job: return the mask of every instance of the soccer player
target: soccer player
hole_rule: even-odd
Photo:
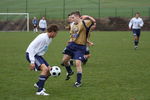
[[[90,53],[89,46],[93,46],[95,44],[90,41],[87,41],[87,44],[86,51],[84,56],[85,60],[84,59],[83,64],[86,64],[88,60],[89,57],[90,59],[91,54]],[[94,23],[94,24],[91,28],[91,30],[94,30],[96,27],[96,21],[93,17],[86,15],[82,15],[82,17],[79,11],[74,12],[79,15],[77,16],[79,16],[82,20],[89,19],[93,21]],[[74,23],[69,13],[68,15],[68,20],[69,24],[70,24],[68,29],[72,28],[72,27]],[[71,67],[73,65],[73,61],[71,58],[70,63]]]
[[[134,15],[136,16],[132,18],[129,23],[129,29],[132,29],[133,34],[134,38],[134,45],[135,51],[138,47],[138,45],[141,31],[141,27],[143,27],[144,23],[142,19],[141,17],[140,19],[140,13],[138,12]]]
[[[42,32],[46,32],[45,31],[47,27],[47,23],[45,19],[45,17],[41,17],[43,18],[39,21],[39,27]]]
[[[77,71],[77,79],[75,83],[74,84],[75,87],[79,87],[81,86],[82,72],[82,63],[85,59],[84,56],[86,51],[86,47],[87,41],[89,37],[89,31],[93,24],[94,24],[92,20],[88,19],[89,20],[82,20],[79,15],[75,12],[72,12],[71,15],[72,19],[74,23],[72,26],[72,28],[70,30],[70,40],[64,51],[64,55],[62,60],[63,64],[64,65],[66,69],[68,74],[67,75],[66,80],[69,80],[71,75],[73,75],[74,72],[72,70],[69,63],[68,63],[71,58],[75,60],[76,67]]]
[[[47,32],[45,33],[43,33],[39,35],[31,42],[26,51],[26,58],[29,62],[30,64],[29,66],[30,70],[37,70],[35,71],[39,70],[41,71],[38,82],[34,84],[34,87],[38,88],[37,93],[36,91],[36,95],[44,95],[46,96],[50,94],[44,92],[47,90],[44,89],[44,85],[50,74],[51,67],[50,66],[47,62],[42,56],[45,54],[48,49],[49,44],[51,43],[53,38],[57,35],[58,27],[55,25],[49,25],[51,26],[47,28]]]
[[[32,21],[33,27],[34,29],[33,30],[35,33],[38,32],[38,28],[37,30],[38,25],[38,21],[36,17],[34,17]]]

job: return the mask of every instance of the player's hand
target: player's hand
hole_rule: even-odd
[[[36,65],[31,63],[29,66],[30,70],[34,70],[35,66]]]
[[[91,30],[94,30],[96,27],[96,23],[94,23],[94,24],[91,28]]]
[[[88,42],[89,47],[90,46],[94,46],[94,43],[92,42]]]
[[[141,27],[140,23],[139,25],[138,23],[138,27]]]
[[[131,29],[131,27],[128,28]]]

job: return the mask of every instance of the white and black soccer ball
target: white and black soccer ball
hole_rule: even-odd
[[[61,69],[57,66],[53,66],[50,71],[51,76],[55,77],[60,75],[61,73]]]

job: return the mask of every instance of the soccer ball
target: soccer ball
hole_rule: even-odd
[[[53,66],[50,71],[51,76],[54,76],[55,77],[60,75],[61,73],[61,69],[57,66]]]

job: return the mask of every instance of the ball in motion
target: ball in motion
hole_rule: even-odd
[[[57,66],[53,66],[50,71],[51,76],[55,77],[60,75],[61,73],[61,69]]]

